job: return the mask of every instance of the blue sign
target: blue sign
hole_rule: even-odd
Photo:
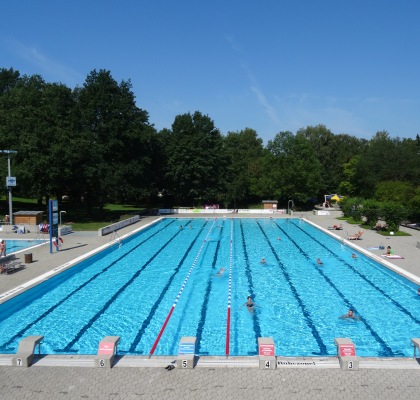
[[[13,186],[14,188],[16,185],[16,177],[6,177],[6,186],[11,187]]]
[[[49,200],[49,216],[50,230],[49,228],[50,236],[50,252],[52,255],[53,251],[53,242],[55,242],[55,246],[57,251],[59,250],[59,243],[58,218],[58,201],[56,200]]]
[[[181,342],[179,345],[178,355],[179,354],[194,354],[195,350],[195,344],[193,343]]]

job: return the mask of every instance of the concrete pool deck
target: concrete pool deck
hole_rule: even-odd
[[[113,369],[84,368],[76,362],[58,368],[54,362],[39,361],[29,368],[12,367],[0,362],[0,399],[28,398],[33,399],[69,399],[79,398],[102,399],[135,399],[144,398],[177,399],[181,398],[224,399],[253,399],[270,396],[298,399],[307,398],[338,399],[407,399],[416,398],[420,392],[420,365],[418,359],[387,360],[367,359],[361,361],[359,371],[341,371],[337,362],[318,362],[316,366],[294,364],[274,370],[261,370],[252,362],[241,368],[221,362],[198,364],[194,370],[175,369],[170,372],[162,367],[172,359],[161,359],[161,364],[149,364],[154,368],[132,368],[142,363],[119,362]],[[0,294],[12,291],[41,276],[110,242],[111,235],[99,237],[96,232],[75,232],[64,237],[64,245],[59,253],[49,254],[49,244],[26,251],[33,254],[33,262],[13,274],[0,276]],[[420,231],[401,226],[401,230],[413,236],[385,238],[374,231],[365,231],[362,240],[353,241],[348,245],[357,245],[365,252],[369,246],[389,245],[405,259],[392,260],[392,264],[405,270],[416,277],[420,277],[420,249],[415,246],[420,240]],[[343,223],[343,231],[329,231],[343,239],[359,230],[359,226],[336,220],[334,215],[321,216],[305,213],[302,217],[325,229],[338,223]],[[148,217],[135,224],[119,231],[117,238],[153,221],[157,217]],[[34,239],[36,234],[19,235],[3,232],[3,239],[15,238]],[[269,215],[234,214],[227,217],[246,217],[269,218]],[[177,217],[215,217],[215,215],[192,215],[184,214]],[[17,255],[24,262],[24,251]],[[380,257],[381,251],[370,252]]]

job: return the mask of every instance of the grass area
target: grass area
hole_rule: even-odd
[[[346,221],[350,224],[352,224],[359,225],[362,229],[367,230],[372,230],[371,226],[367,225],[364,225],[362,221],[357,221],[350,217],[350,218],[343,217],[339,217],[336,219]],[[412,236],[408,233],[400,231],[396,231],[391,235],[391,231],[384,231],[380,230],[382,231],[377,231],[378,234],[383,236]]]
[[[362,223],[361,221],[355,220],[351,217],[337,217],[338,220],[340,220],[346,221],[350,224],[356,224],[358,225]]]
[[[391,232],[389,231],[377,231],[377,233],[383,236],[412,236],[410,234],[402,231],[399,231],[393,232],[393,235],[391,235]],[[365,228],[368,229],[370,228]]]
[[[112,204],[105,204],[103,211],[98,208],[94,208],[88,214],[85,203],[63,202],[59,204],[59,211],[64,211],[61,215],[63,225],[67,224],[71,224],[74,230],[81,231],[94,231],[118,221],[126,219],[136,214],[145,213],[146,208],[132,205]],[[45,203],[40,205],[36,200],[32,199],[13,197],[13,212],[22,211],[43,211],[43,221],[48,221],[48,207]],[[9,213],[8,197],[2,196],[0,199],[0,213],[1,217]]]
[[[108,225],[109,225],[109,223],[101,222],[90,222],[92,223],[87,222],[87,223],[70,223],[68,224],[72,226],[72,231],[96,231]],[[63,221],[63,225],[67,225],[64,223]]]

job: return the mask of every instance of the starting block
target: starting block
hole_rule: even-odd
[[[176,363],[177,367],[184,369],[193,369],[194,367],[195,359],[196,337],[182,337],[179,344],[178,351],[178,355]]]
[[[275,347],[274,343],[273,338],[269,337],[267,338],[259,337],[258,340],[259,364],[259,369],[276,369],[277,366],[275,352]]]
[[[40,348],[41,342],[44,336],[28,336],[19,342],[18,350],[15,357],[12,358],[12,362],[13,366],[24,367],[28,367],[32,365],[35,350],[35,346],[38,346],[38,354],[40,354]]]
[[[95,359],[95,366],[103,368],[113,368],[114,358],[118,351],[117,347],[121,336],[105,336],[99,344],[98,351],[97,355]]]
[[[356,349],[354,344],[351,339],[347,338],[335,338],[335,342],[337,347],[337,355],[339,359],[340,366],[342,370],[359,370],[359,359],[356,355]]]

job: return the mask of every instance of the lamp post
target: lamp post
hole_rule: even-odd
[[[9,217],[10,225],[13,225],[13,220],[12,201],[12,187],[17,185],[16,184],[16,179],[13,177],[11,177],[11,172],[10,155],[15,153],[16,155],[17,151],[11,150],[0,150],[0,153],[7,154],[8,156],[8,175],[6,179],[6,186],[8,187],[9,191]]]

